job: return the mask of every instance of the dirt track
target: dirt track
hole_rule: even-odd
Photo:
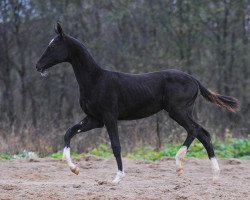
[[[184,175],[180,178],[175,175],[174,159],[165,158],[158,162],[138,161],[124,159],[126,177],[119,185],[115,186],[110,183],[115,175],[115,163],[114,159],[104,160],[92,157],[88,157],[74,160],[80,168],[80,173],[78,176],[71,173],[63,161],[47,158],[32,160],[22,159],[18,160],[6,161],[0,160],[0,199],[69,199],[156,199],[199,200],[203,199],[207,200],[212,199],[234,199],[241,200],[250,199],[250,161],[238,160],[219,160],[222,171],[221,177],[218,183],[212,183],[211,178],[210,160],[190,159],[185,159]]]

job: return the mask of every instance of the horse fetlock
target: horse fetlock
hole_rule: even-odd
[[[185,146],[184,146],[180,148],[177,153],[175,157],[176,163],[176,173],[179,177],[182,173],[183,175],[183,163],[185,155],[187,151],[187,147]]]
[[[220,170],[218,162],[216,158],[214,157],[213,157],[209,160],[211,160],[212,169],[213,177],[213,182],[216,182],[218,179],[220,174]]]
[[[212,169],[213,177],[213,182],[217,182],[219,178],[220,173],[220,169],[218,168],[214,168]]]
[[[70,158],[70,148],[66,146],[65,146],[63,150],[63,154],[62,159],[68,161]]]
[[[182,168],[183,164],[184,158],[175,157],[176,163],[176,168]]]
[[[119,184],[120,181],[125,177],[125,173],[122,171],[118,171],[115,178],[112,182],[112,183],[116,185]]]
[[[220,173],[220,169],[213,169],[213,182],[217,182],[219,178]]]
[[[66,148],[64,148],[63,153],[62,159],[63,161],[67,161],[67,154],[69,153],[66,152]]]
[[[183,164],[184,158],[176,157],[176,172],[177,176],[179,176],[183,174]]]
[[[180,157],[178,158],[181,163],[183,163],[185,159],[183,158],[185,157]]]

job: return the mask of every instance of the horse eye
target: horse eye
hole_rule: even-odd
[[[50,48],[53,49],[55,48],[55,45],[50,45]]]

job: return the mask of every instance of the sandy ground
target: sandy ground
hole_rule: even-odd
[[[77,163],[81,170],[79,175],[75,175],[71,172],[63,161],[48,158],[44,158],[33,160],[22,159],[9,161],[0,160],[0,199],[52,199],[115,199],[152,199],[187,200],[232,199],[243,200],[250,199],[250,161],[233,159],[227,160],[218,160],[222,170],[220,180],[216,183],[212,183],[212,178],[209,160],[191,159],[185,159],[184,175],[178,178],[175,174],[175,167],[173,158],[164,158],[160,161],[155,162],[145,161],[136,161],[128,159],[124,159],[124,163],[126,175],[124,179],[119,185],[115,186],[110,183],[115,176],[116,165],[114,159],[104,160],[93,157],[88,157],[74,160]]]

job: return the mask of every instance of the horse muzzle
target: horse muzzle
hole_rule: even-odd
[[[46,66],[44,66],[39,63],[37,63],[36,66],[37,71],[42,73],[43,72],[44,72],[46,68],[44,67]]]

